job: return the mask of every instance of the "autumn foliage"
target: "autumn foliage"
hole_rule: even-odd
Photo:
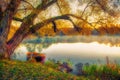
[[[31,61],[32,62],[37,62],[44,63],[46,56],[46,55],[42,53],[32,52],[28,52],[27,55],[27,60]]]
[[[120,25],[110,24],[109,25],[105,25],[101,26],[97,29],[100,35],[111,34],[111,35],[116,34],[120,34]]]

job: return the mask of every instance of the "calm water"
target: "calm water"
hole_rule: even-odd
[[[25,61],[26,59],[26,53],[28,52],[35,47],[35,52],[44,53],[46,54],[47,58],[46,60],[51,59],[59,60],[63,61],[67,59],[70,59],[74,64],[80,62],[84,63],[88,62],[92,64],[97,63],[101,64],[106,63],[106,56],[108,56],[111,62],[116,62],[120,64],[120,47],[115,46],[114,45],[118,44],[120,46],[120,40],[119,36],[89,36],[90,37],[86,36],[57,36],[45,41],[54,40],[56,41],[57,40],[59,41],[55,43],[50,43],[50,45],[45,48],[44,49],[44,45],[41,43],[36,43],[38,44],[32,43],[27,43],[27,47],[25,44],[25,43],[20,45],[15,51],[15,55],[14,55],[16,59]],[[72,41],[75,43],[70,43]],[[44,40],[47,38],[42,39]],[[105,44],[101,44],[104,43],[106,43]],[[107,45],[104,45],[106,44],[107,42]],[[45,43],[47,44],[46,41]],[[36,47],[34,46],[37,45]],[[112,47],[111,45],[112,43]],[[99,42],[101,43],[98,43]],[[31,45],[28,45],[29,44]]]
[[[63,60],[70,59],[73,63],[77,63],[80,62],[84,63],[88,62],[93,64],[96,63],[94,64],[99,63],[99,64],[101,63],[105,63],[106,61],[106,56],[108,56],[111,62],[114,62],[115,61],[119,63],[120,61],[120,47],[116,47],[114,46],[110,47],[109,45],[101,44],[100,44],[96,42],[91,42],[93,43],[63,43],[53,44],[49,47],[46,49],[44,49],[41,51],[47,55],[47,59],[49,58],[53,59],[51,58],[58,60]]]

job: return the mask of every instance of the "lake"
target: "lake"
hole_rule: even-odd
[[[87,63],[87,62],[91,64],[105,64],[106,62],[106,56],[108,56],[110,61],[110,62],[114,63],[115,62],[119,64],[120,64],[120,47],[113,44],[118,44],[120,40],[119,41],[119,36],[117,37],[111,36],[113,37],[105,36],[101,37],[95,36],[88,37],[82,36],[83,37],[79,36],[75,37],[75,36],[69,38],[68,36],[64,36],[62,37],[58,37],[61,39],[58,39],[57,42],[53,43],[50,42],[51,40],[56,41],[56,40],[52,40],[56,38],[57,37],[54,37],[49,39],[49,38],[45,38],[47,42],[40,41],[42,42],[40,43],[27,43],[27,45],[30,44],[32,44],[28,46],[27,47],[25,43],[20,45],[15,51],[16,55],[16,59],[25,61],[26,59],[26,53],[33,48],[34,45],[37,45],[37,47],[34,47],[34,51],[36,52],[45,53],[47,58],[46,61],[49,59],[53,59],[57,60],[64,61],[68,59],[74,64],[78,63],[79,62],[83,63]],[[46,44],[50,44],[50,45],[46,47],[42,47],[46,45]],[[35,40],[31,41],[28,42],[34,42]],[[70,41],[75,41],[73,42],[68,42]],[[42,44],[45,43],[45,45]],[[29,47],[31,46],[32,48]],[[112,43],[112,47],[111,45]]]
[[[43,54],[44,52],[47,56],[47,60],[49,58],[57,60],[62,60],[69,59],[74,63],[82,62],[83,63],[89,62],[90,63],[105,63],[106,61],[106,56],[108,56],[112,63],[113,62],[115,61],[119,63],[120,61],[120,47],[106,45],[104,44],[100,44],[96,42],[91,42],[93,43],[61,43],[53,44],[49,47],[47,49],[43,49],[42,52]]]

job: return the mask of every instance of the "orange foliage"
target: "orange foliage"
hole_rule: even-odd
[[[80,34],[83,35],[91,35],[92,29],[89,27],[85,27],[81,29]]]
[[[56,20],[55,23],[56,21],[57,28],[73,28],[73,25],[70,21],[66,20]]]
[[[120,33],[120,29],[119,25],[111,24],[110,23],[108,27],[108,25],[102,26],[98,28],[99,33],[102,35],[107,33],[108,34],[115,34]]]
[[[63,14],[70,13],[70,9],[69,4],[66,0],[58,0],[59,4],[60,8],[61,6],[62,12]]]
[[[12,26],[11,27],[8,35],[8,39],[6,40],[10,40],[14,34],[18,29],[20,27]]]
[[[54,36],[55,34],[55,33],[52,27],[52,24],[47,24],[49,25],[46,25],[37,31],[38,34],[39,32],[39,35],[43,36],[47,35],[50,36]]]
[[[27,55],[27,57],[31,57],[32,54],[32,57],[40,56],[44,58],[46,57],[44,53],[31,52],[26,53]]]
[[[74,35],[79,33],[73,28],[61,28],[58,30],[62,31],[65,35]]]
[[[30,62],[36,62],[35,58],[38,57],[39,57],[43,60],[40,60],[41,64],[42,62],[43,64],[46,57],[47,56],[43,53],[31,52],[26,53],[27,55],[27,59],[30,60],[32,61]]]

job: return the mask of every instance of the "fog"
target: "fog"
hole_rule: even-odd
[[[33,40],[25,42],[21,44],[20,45],[14,52],[14,53],[11,57],[13,58],[11,59],[16,59],[24,61],[26,61],[26,53],[29,52],[33,51],[34,52],[42,53],[46,54],[46,62],[49,59],[54,59],[62,61],[63,60],[70,59],[73,63],[77,63],[80,62],[84,63],[88,62],[93,64],[94,62],[95,64],[97,63],[101,64],[106,63],[106,56],[108,56],[111,62],[115,62],[113,61],[120,63],[120,41],[119,36],[89,36],[91,37],[83,36],[55,36],[57,37],[43,38],[42,39],[40,43],[34,43],[39,40],[38,39],[36,40],[33,39]],[[52,42],[49,42],[50,41]],[[54,42],[55,41],[57,42]]]
[[[93,63],[97,63],[98,60],[102,62],[100,63],[105,63],[106,61],[106,56],[108,56],[112,63],[115,60],[119,62],[120,54],[120,47],[112,46],[110,47],[109,45],[101,44],[100,44],[96,42],[91,42],[93,43],[63,43],[53,44],[49,47],[47,49],[43,49],[42,52],[43,53],[45,53],[47,57],[47,59],[49,58],[58,60],[69,59],[74,63],[81,62],[85,63],[86,62]]]

